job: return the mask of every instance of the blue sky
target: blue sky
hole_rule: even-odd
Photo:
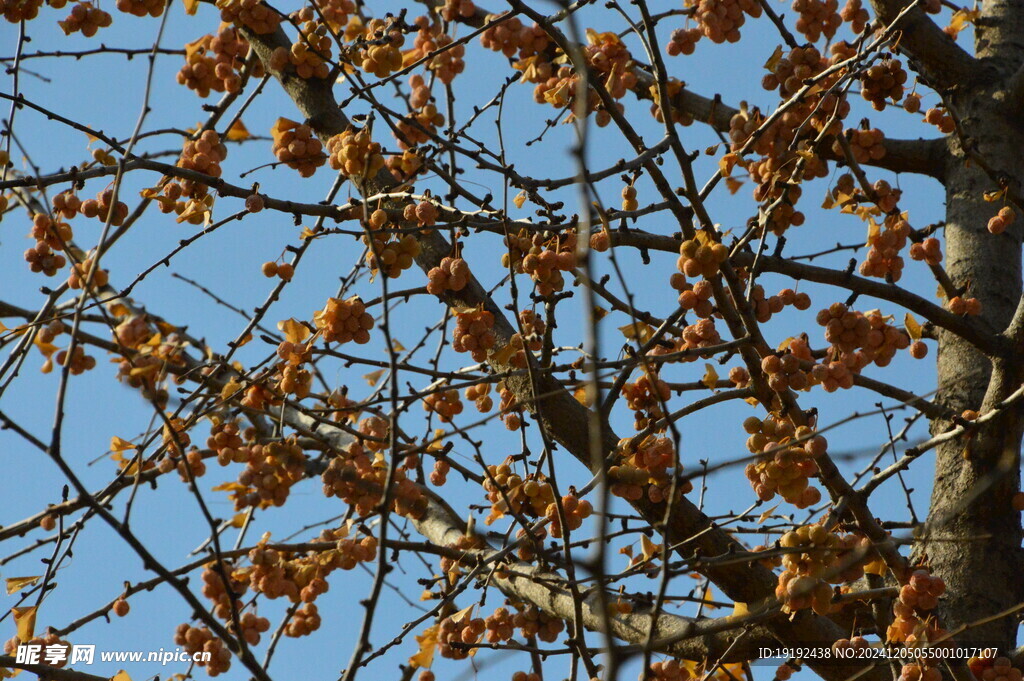
[[[263,302],[274,283],[260,276],[259,265],[298,243],[301,229],[286,215],[265,212],[228,224],[153,273],[132,292],[135,300],[219,348],[238,334],[246,322],[170,273],[193,279],[242,309],[250,310]],[[108,55],[75,60],[26,59],[20,81],[21,93],[34,102],[123,139],[131,133],[142,103],[147,61]],[[99,489],[115,470],[105,455],[112,435],[132,439],[149,427],[152,411],[136,394],[113,379],[117,367],[97,352],[98,369],[72,379],[65,433],[68,460],[88,488]],[[55,578],[59,587],[43,602],[38,624],[62,626],[118,596],[124,580],[149,579],[136,556],[101,522],[92,521]],[[364,570],[333,574],[330,591],[317,601],[325,623],[316,636],[281,640],[270,676],[329,678],[347,663],[371,580]],[[716,46],[704,39],[693,57],[668,59],[669,72],[700,94],[771,107],[776,98],[759,87],[764,63],[780,41],[770,21],[748,20],[739,45]],[[132,529],[169,568],[181,565],[205,537],[205,525],[193,499],[174,477],[139,493],[132,512]],[[538,145],[526,146],[555,111],[532,102],[532,86],[513,85],[506,100],[502,124],[509,161],[528,174],[557,177],[573,174],[571,126],[556,125]],[[169,588],[131,598],[132,613],[123,620],[93,622],[70,638],[105,650],[171,648],[174,626],[190,617],[187,606]],[[318,240],[265,320],[310,319],[348,273],[363,247],[349,236]],[[5,468],[0,524],[11,524],[59,500],[63,479],[52,462],[10,432],[0,430],[0,452]],[[744,455],[741,420],[758,411],[742,403],[725,403],[680,422],[686,467]],[[268,142],[230,147],[224,178],[241,185],[257,181],[268,195],[310,202],[324,198],[334,177],[326,168],[305,182],[287,168],[249,170],[273,161]],[[45,8],[28,27],[26,51],[86,49],[100,44],[144,48],[152,44],[160,22],[119,14],[106,2],[115,24],[92,39],[63,35],[55,23],[68,11]],[[115,286],[124,285],[148,265],[161,259],[194,230],[152,210],[104,258]],[[87,137],[27,109],[17,111],[14,130],[32,163],[49,173],[87,158]],[[44,440],[53,418],[58,376],[37,373],[42,359],[36,352],[0,400],[0,409]],[[863,222],[819,209],[828,180],[806,186],[801,204],[808,222],[790,232],[787,253],[808,253],[866,238]],[[39,287],[57,283],[29,273],[22,257],[30,221],[15,211],[0,222],[0,289],[4,300],[30,308],[42,303]],[[202,100],[175,82],[181,56],[157,58],[152,106],[144,129],[188,128],[205,119]],[[308,524],[345,512],[339,500],[324,498],[315,479],[294,488],[288,506],[259,513],[248,543],[267,530],[280,539]],[[618,253],[628,287],[642,308],[663,316],[675,309],[675,295],[667,284],[676,257],[655,252],[648,268],[633,251]],[[472,43],[466,72],[454,82],[458,122],[492,99],[507,71],[504,60]],[[942,189],[932,180],[868,171],[872,179],[886,177],[905,190],[901,205],[916,228],[943,218]],[[846,294],[801,284],[815,301],[810,312],[781,314],[765,327],[771,344],[807,329],[816,345],[824,344],[813,313]],[[817,390],[801,397],[801,405],[818,407],[822,425],[874,408],[878,396],[856,390],[827,395]],[[425,298],[394,309],[392,334],[409,348],[444,314],[441,305]],[[715,475],[703,500],[710,513],[740,512],[755,500],[740,470]],[[831,452],[873,452],[887,440],[884,421],[872,416],[830,432]],[[927,359],[916,362],[903,355],[884,371],[872,367],[866,373],[922,394],[934,389],[934,344]],[[219,18],[208,4],[191,18],[172,5],[162,44],[175,48],[217,28]],[[892,137],[934,137],[933,129],[900,110],[875,113],[855,95],[849,125],[868,115]],[[299,115],[274,82],[242,118],[251,133],[266,136],[277,117]],[[728,228],[739,228],[756,210],[749,181],[734,197],[719,188],[708,203],[714,221]],[[465,255],[486,287],[499,283],[500,239],[482,234],[467,241]],[[416,607],[386,589],[371,641],[379,645],[395,636]],[[591,132],[590,168],[602,169],[630,153],[622,138],[611,129]],[[519,439],[497,424],[473,435],[484,440],[488,464],[519,450]],[[872,511],[882,518],[907,519],[906,502],[894,479],[872,497]],[[580,342],[582,295],[564,303],[557,337],[565,346]],[[234,512],[229,501],[209,489],[238,472],[213,466],[200,485],[213,513],[226,518]],[[349,386],[357,399],[370,393],[361,368],[324,364],[328,383]],[[626,112],[650,145],[661,139],[660,125],[648,114],[648,104],[628,97]],[[416,647],[411,637],[362,673],[388,679]],[[926,510],[931,459],[925,456],[907,477],[919,515]],[[42,573],[39,559],[49,555],[50,546],[0,566],[2,578]],[[393,582],[415,603],[424,569],[406,557]],[[909,261],[902,284],[932,298],[935,286],[925,266]],[[464,180],[473,193],[502,195],[501,179],[469,167]],[[480,653],[474,663],[482,672],[492,658],[502,676],[527,667],[528,658]],[[681,133],[687,149],[702,150],[719,142],[707,127],[696,124]],[[622,30],[621,17],[597,8],[585,14],[580,23],[601,30]],[[483,491],[453,481],[444,491],[453,504],[483,503]],[[619,315],[602,324],[601,343],[612,356],[623,340],[614,328],[627,322]],[[94,245],[100,234],[99,222],[77,218],[73,224],[79,245]],[[139,148],[150,152],[180,150],[181,137],[172,133],[149,138]],[[484,115],[470,130],[476,138],[496,149],[494,115]],[[126,178],[125,189],[130,196],[160,179],[140,171]],[[237,355],[245,363],[261,358],[274,349],[257,339]],[[615,178],[598,185],[604,203],[617,206],[622,182]],[[675,368],[672,380],[698,380],[704,373],[703,361]],[[467,663],[440,664],[439,679],[471,678]],[[139,664],[127,670],[136,679],[185,671]],[[560,463],[564,482],[585,483],[590,477],[574,462]],[[5,22],[0,25],[3,56],[11,56],[19,29]],[[679,229],[661,216],[638,223],[649,231],[667,235]],[[281,601],[261,602],[258,611],[276,626],[284,611]],[[702,155],[696,165],[699,185],[717,168],[717,157]],[[621,409],[613,422],[620,435],[632,433],[632,415]],[[380,283],[362,280],[354,288],[367,299],[379,295]],[[422,413],[418,408],[403,418],[411,432],[423,432]],[[903,315],[890,305],[861,298],[857,307]],[[241,202],[224,198],[216,205],[215,218],[240,209]],[[423,273],[411,271],[398,280],[399,287],[424,285]],[[761,280],[770,294],[791,283],[766,274]],[[370,358],[386,359],[378,337],[362,351]],[[436,333],[415,358],[424,363],[436,349]],[[558,195],[570,212],[578,199],[571,187]],[[641,204],[655,193],[644,179],[638,184]],[[4,640],[15,632],[9,615],[0,624]],[[101,191],[107,180],[93,180],[82,196]],[[112,675],[118,668],[95,664],[90,673]],[[423,378],[405,373],[399,379],[423,388]],[[429,179],[416,187],[443,192],[442,185]],[[245,678],[237,661],[225,678]],[[682,20],[666,20],[663,40]],[[22,153],[11,153],[17,168],[27,169]],[[830,263],[843,268],[850,256],[843,252]],[[12,77],[4,76],[0,91],[12,93]],[[473,454],[457,441],[455,456]],[[921,88],[927,108],[937,98]],[[678,7],[678,3],[656,3],[658,10]],[[488,599],[487,611],[497,605],[497,593]],[[556,660],[550,672],[568,673]],[[845,470],[864,465],[860,455]],[[379,3],[389,11],[402,3]],[[120,498],[114,512],[125,512]]]

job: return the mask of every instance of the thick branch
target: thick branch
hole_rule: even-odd
[[[906,54],[916,62],[918,71],[925,77],[931,86],[939,88],[950,88],[974,83],[985,73],[980,63],[964,50],[932,20],[927,15],[919,2],[917,7],[909,12],[901,21],[899,27],[902,35],[898,43],[898,50]],[[879,21],[890,26],[909,3],[904,0],[872,0],[871,4]]]

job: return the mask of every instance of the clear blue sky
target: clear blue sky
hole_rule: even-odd
[[[266,212],[226,226],[157,271],[133,291],[135,300],[221,349],[246,323],[170,273],[195,279],[232,304],[248,310],[262,302],[274,283],[259,276],[259,263],[277,258],[287,244],[298,245],[299,230],[289,216]],[[29,100],[123,139],[131,133],[142,102],[147,60],[93,55],[76,62],[64,59],[27,59],[20,80],[21,91]],[[89,488],[98,489],[111,477],[115,464],[103,456],[113,435],[131,439],[148,428],[152,413],[134,392],[114,381],[116,366],[97,353],[98,369],[72,379],[65,433],[68,461]],[[137,557],[100,521],[92,521],[55,578],[59,586],[40,608],[39,627],[63,626],[119,595],[124,580],[149,579]],[[278,678],[329,678],[347,664],[370,581],[365,571],[333,574],[330,591],[317,601],[324,625],[314,637],[281,640],[270,674]],[[760,88],[762,65],[780,41],[772,24],[765,18],[747,22],[740,45],[716,46],[704,40],[693,57],[668,59],[669,71],[699,93],[771,107],[776,99]],[[206,536],[205,525],[193,499],[175,478],[138,494],[132,513],[132,528],[168,567],[178,567]],[[170,648],[175,625],[189,618],[188,606],[167,587],[131,598],[132,614],[114,622],[95,621],[70,637],[75,643],[95,643],[101,650]],[[556,126],[541,144],[526,147],[554,110],[533,104],[531,86],[512,86],[503,114],[506,148],[519,170],[542,177],[572,174],[570,126]],[[58,500],[64,480],[51,461],[10,432],[0,430],[0,450],[6,479],[0,488],[0,525],[15,522]],[[338,277],[349,272],[362,246],[347,236],[318,241],[265,321],[310,317],[337,288]],[[27,28],[32,39],[25,51],[86,49],[100,44],[141,49],[153,43],[159,22],[128,17],[104,1],[115,22],[93,39],[64,36],[56,24],[68,11],[45,8]],[[680,423],[686,467],[743,455],[742,418],[757,412],[743,403],[726,403]],[[122,286],[196,230],[151,210],[105,258],[114,286]],[[326,168],[306,182],[290,169],[260,169],[239,179],[239,174],[274,160],[266,142],[230,149],[224,177],[241,185],[257,181],[268,195],[302,201],[322,200],[334,177]],[[87,137],[24,108],[16,113],[15,131],[33,163],[48,173],[87,157]],[[0,225],[0,289],[3,299],[30,308],[42,304],[39,286],[57,283],[29,273],[21,255],[30,244],[28,218],[14,211]],[[52,422],[58,378],[37,373],[43,359],[35,352],[0,401],[0,409],[45,440]],[[827,185],[821,181],[806,187],[801,205],[808,223],[790,232],[787,253],[806,253],[865,238],[863,222],[817,209]],[[205,119],[202,100],[174,81],[183,57],[162,55],[156,62],[152,108],[144,129],[188,128]],[[286,508],[261,512],[247,544],[267,530],[279,539],[308,524],[345,511],[339,500],[323,498],[317,479],[296,487]],[[676,259],[669,254],[652,254],[653,267],[643,267],[635,252],[619,254],[630,289],[641,307],[663,316],[675,309],[675,296],[667,283]],[[467,71],[454,82],[459,122],[492,98],[507,71],[501,58],[472,44]],[[932,181],[871,171],[872,178],[887,177],[905,189],[902,205],[916,228],[943,218],[942,189]],[[823,343],[813,312],[846,295],[803,284],[816,303],[808,313],[780,315],[766,327],[774,344],[807,328],[817,346]],[[801,405],[819,407],[821,425],[873,407],[878,396],[855,390],[827,396],[820,389],[801,397]],[[877,417],[855,422],[828,435],[834,452],[873,452],[887,440],[884,423]],[[206,4],[191,18],[173,5],[162,45],[175,48],[218,28],[217,12]],[[710,512],[741,511],[755,499],[740,471],[716,476],[704,500]],[[393,334],[408,347],[443,314],[442,307],[425,299],[395,309]],[[866,372],[920,393],[934,388],[934,349],[921,363],[902,356],[889,369]],[[277,116],[299,116],[274,82],[242,119],[253,134],[266,135]],[[876,114],[855,95],[851,125],[866,115],[897,137],[934,136],[934,130],[901,111]],[[734,198],[719,189],[709,203],[715,222],[736,229],[756,210],[749,181]],[[396,634],[415,608],[387,589],[371,640],[379,646]],[[500,279],[498,238],[470,238],[465,253],[487,287]],[[603,168],[630,151],[611,128],[593,134],[589,157],[592,168]],[[905,498],[894,479],[871,499],[876,516],[906,520]],[[234,513],[224,494],[208,491],[216,484],[233,479],[237,471],[212,466],[201,486],[213,512],[224,518]],[[392,678],[416,645],[412,637],[362,672],[368,678]],[[497,463],[520,446],[499,424],[485,430],[487,462]],[[580,296],[564,305],[557,338],[566,346],[580,342]],[[626,111],[650,145],[662,136],[647,106],[629,97]],[[3,578],[40,574],[49,546],[0,567]],[[368,394],[362,369],[331,366],[325,378],[334,385],[349,384],[356,399]],[[919,514],[926,510],[931,461],[926,456],[908,477]],[[421,589],[413,581],[425,575],[422,567],[406,557],[392,582],[415,602]],[[909,263],[902,283],[931,298],[935,287],[924,265]],[[527,658],[480,653],[474,666],[499,665],[501,677],[528,666]],[[474,193],[501,195],[500,178],[470,169],[464,179]],[[453,474],[445,493],[455,505],[484,502],[481,490],[458,484]],[[703,149],[719,142],[709,129],[696,123],[681,134],[688,149]],[[600,30],[622,30],[622,17],[596,8],[582,22]],[[79,245],[92,246],[99,237],[99,222],[77,218],[73,224]],[[167,133],[147,140],[139,149],[150,151],[180,150],[181,137]],[[11,56],[17,40],[17,26],[0,22],[1,56]],[[604,348],[620,347],[622,317],[602,325]],[[139,665],[126,669],[136,679],[185,671],[180,668]],[[470,678],[468,664],[440,662],[439,679]],[[667,378],[692,381],[704,374],[703,362],[676,367]],[[484,115],[471,131],[477,138],[494,145],[493,115]],[[139,172],[125,180],[129,195],[155,183],[159,175]],[[258,610],[276,626],[285,611],[281,601],[263,601]],[[264,356],[271,348],[256,340],[237,355],[244,363]],[[600,185],[604,203],[617,205],[621,183],[615,178]],[[590,478],[572,461],[562,464],[563,481],[581,483]],[[668,235],[678,228],[659,217],[639,223],[647,230]],[[716,169],[716,158],[703,155],[697,164],[699,184]],[[355,289],[367,299],[379,295],[379,284],[362,280]],[[424,275],[412,270],[397,282],[400,287],[423,285]],[[632,433],[631,415],[620,410],[615,425],[620,434]],[[879,308],[902,319],[902,311],[862,298],[859,309]],[[240,209],[240,201],[218,201],[215,217]],[[789,284],[767,274],[761,279],[769,293]],[[408,430],[422,432],[421,411],[405,417]],[[118,667],[94,664],[87,672],[113,676]],[[421,363],[435,351],[436,335],[416,357]],[[0,621],[4,640],[15,633],[10,616]],[[245,679],[243,667],[235,661],[226,679]],[[380,342],[364,351],[370,358],[385,359]],[[641,203],[655,195],[645,180],[639,185]],[[89,182],[83,196],[100,191],[107,180]],[[571,188],[559,196],[571,207],[578,199]],[[423,378],[404,374],[401,379],[421,388]],[[4,75],[0,91],[12,93],[12,78]],[[27,170],[26,159],[12,153],[17,168]],[[632,589],[654,589],[656,583],[635,582]],[[427,181],[416,186],[441,191],[439,183]],[[831,263],[843,267],[850,255],[840,254]],[[406,3],[375,3],[390,11]],[[674,3],[652,3],[657,10],[680,6]],[[624,567],[624,557],[612,556],[613,567]],[[19,542],[6,542],[2,556],[11,552]],[[568,673],[554,661],[551,673]],[[494,593],[485,610],[499,605]],[[470,455],[456,443],[456,455]],[[120,497],[114,512],[124,513]]]

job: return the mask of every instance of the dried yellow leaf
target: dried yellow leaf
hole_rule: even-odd
[[[251,134],[247,129],[241,119],[237,119],[228,130],[226,134],[227,139],[231,141],[243,141],[250,138]]]
[[[367,382],[370,387],[376,386],[375,385],[385,373],[385,369],[381,369],[376,371],[365,374],[363,377]]]
[[[12,612],[17,628],[17,636],[22,641],[28,641],[33,638],[37,612],[37,606],[30,606],[28,607],[16,607],[12,608]]]
[[[278,321],[277,328],[284,333],[287,341],[293,343],[301,343],[309,337],[311,331],[303,324],[294,318]]]
[[[110,444],[110,450],[113,452],[118,452],[128,450],[136,449],[137,446],[129,441],[123,439],[117,436],[112,436]]]
[[[906,313],[904,322],[906,330],[912,340],[917,341],[921,339],[922,335],[922,327],[910,313]]]
[[[714,389],[716,386],[719,379],[719,375],[711,363],[705,363],[706,372],[700,382],[709,389]]]
[[[11,595],[25,588],[33,585],[41,579],[41,576],[32,576],[30,577],[24,577],[10,578],[6,579],[6,586],[7,594]]]
[[[437,644],[438,636],[438,625],[434,625],[426,629],[422,634],[415,637],[419,645],[419,649],[417,653],[410,657],[409,664],[415,668],[429,668],[432,664],[433,659]]]

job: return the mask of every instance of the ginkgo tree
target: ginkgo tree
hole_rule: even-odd
[[[792,0],[504,2],[315,0],[298,8],[253,0],[117,0],[116,9],[90,1],[0,0],[7,45],[0,188],[4,292],[0,297],[0,423],[8,467],[27,479],[46,460],[48,491],[13,490],[0,527],[10,604],[0,673],[75,680],[103,678],[63,656],[29,661],[26,645],[66,651],[101,627],[158,616],[132,606],[152,591],[185,618],[153,639],[201,657],[176,672],[262,679],[295,675],[305,662],[283,640],[309,638],[339,677],[461,678],[492,662],[513,679],[787,679],[801,669],[827,679],[1020,681],[1024,655],[1015,642],[1024,604],[1019,483],[1024,332],[1021,268],[1024,90],[1024,4],[1006,1]],[[121,590],[100,594],[71,558],[102,546],[104,531],[134,557],[112,566]],[[191,545],[170,563],[156,518],[159,495],[189,509]],[[127,58],[144,67],[131,78],[111,65]],[[106,113],[72,93],[96,88]]]

